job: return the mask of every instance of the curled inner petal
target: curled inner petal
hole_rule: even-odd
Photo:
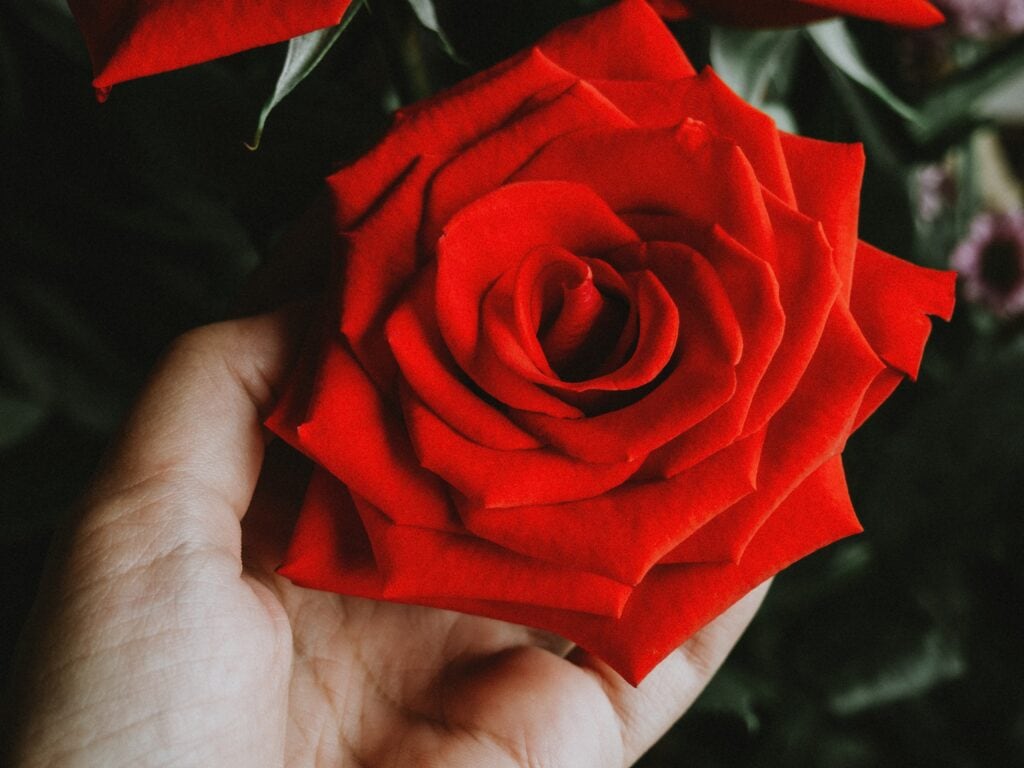
[[[488,289],[481,304],[481,330],[488,347],[509,372],[522,378],[588,415],[619,409],[643,396],[654,382],[668,373],[676,356],[681,317],[673,297],[660,278],[644,266],[643,247],[618,248],[596,257],[579,257],[554,245],[533,249],[516,270],[509,270]],[[634,270],[621,273],[616,270],[621,265]]]
[[[510,319],[519,343],[537,369],[548,377],[570,382],[583,381],[614,370],[620,366],[636,343],[635,307],[629,298],[629,287],[624,279],[603,260],[577,257],[564,249],[554,246],[541,246],[527,255],[512,278],[510,301],[513,315]]]
[[[628,313],[627,305],[619,297],[604,294],[595,283],[593,273],[588,266],[584,277],[574,285],[562,282],[558,294],[546,289],[538,332],[541,346],[550,365],[566,381],[580,381],[590,378],[603,359],[601,342],[623,325]]]
[[[556,247],[585,256],[597,256],[638,240],[636,234],[591,190],[580,184],[557,182],[534,182],[507,185],[472,203],[452,218],[438,244],[436,292],[438,328],[454,358],[469,377],[495,400],[512,407],[569,419],[581,417],[582,412],[537,385],[537,376],[552,377],[549,365],[540,365],[544,353],[541,347],[528,354],[517,338],[511,296],[517,270],[527,256],[539,246]]]

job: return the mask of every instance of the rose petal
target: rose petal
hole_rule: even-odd
[[[472,441],[497,450],[521,450],[541,447],[541,443],[513,423],[501,412],[480,395],[459,369],[444,343],[434,319],[436,301],[434,291],[435,271],[432,267],[424,270],[388,320],[386,330],[388,341],[406,383],[423,403],[446,423]]]
[[[669,128],[689,119],[701,121],[725,139],[739,146],[754,169],[758,181],[785,202],[795,204],[793,186],[779,134],[771,117],[743,101],[708,67],[698,76],[663,82],[639,81],[635,82],[605,81],[592,83],[596,88],[637,124],[647,128]]]
[[[341,341],[332,341],[325,350],[305,421],[297,429],[298,444],[301,450],[392,518],[403,523],[442,530],[458,530],[446,490],[439,479],[419,465],[395,404],[384,400],[364,371],[345,349]]]
[[[945,320],[951,319],[954,305],[956,273],[926,269],[896,258],[861,241],[858,245],[850,308],[870,344],[888,365],[915,379],[931,328],[928,315],[935,315]]]
[[[356,511],[352,497],[345,485],[322,469],[316,468],[312,474],[286,555],[277,572],[300,586],[343,593],[349,595],[381,599],[383,594],[383,578],[378,569],[367,533]]]
[[[380,511],[354,494],[353,500],[372,547],[377,568],[382,578],[382,595],[383,599],[415,602],[436,597],[522,602],[558,609],[591,613],[612,617],[619,616],[631,592],[629,587],[606,577],[529,558],[472,536],[396,524]]]
[[[807,476],[842,449],[850,432],[866,392],[884,366],[869,346],[844,304],[836,302],[819,346],[796,391],[768,425],[764,454],[772,459],[761,463],[757,480],[757,492],[747,497],[700,529],[662,560],[667,563],[712,562],[722,560],[740,561],[751,539],[774,510]]]
[[[768,264],[752,254],[716,226],[700,249],[720,278],[735,312],[744,341],[743,354],[736,369],[737,387],[729,401],[709,416],[651,454],[642,471],[644,476],[669,477],[692,466],[729,445],[741,434],[755,394],[769,365],[781,342],[785,327],[785,316],[780,302],[778,282]],[[653,223],[633,222],[643,236],[647,236]]]
[[[352,496],[344,484],[322,470],[313,473],[288,551],[277,572],[302,586],[383,600],[430,605],[447,600],[523,601],[550,609],[597,614],[611,618],[619,615],[631,591],[630,587],[600,576],[534,560],[503,550],[480,539],[395,524],[361,498]]]
[[[761,187],[749,163],[736,145],[717,136],[701,123],[691,121],[673,129],[599,129],[575,132],[552,141],[511,177],[510,181],[564,180],[590,186],[616,213],[672,213],[684,218],[699,234],[716,223],[756,254],[766,253],[772,250],[771,226],[763,203]]]
[[[672,243],[652,243],[645,246],[651,270],[659,276],[676,305],[681,333],[675,359],[663,378],[636,403],[613,411],[578,419],[558,419],[545,414],[514,411],[509,414],[514,421],[532,434],[571,455],[587,461],[600,462],[642,460],[652,451],[701,421],[730,399],[736,388],[735,367],[741,355],[742,339],[737,321],[726,294],[717,276],[706,260],[690,248]]]
[[[556,93],[567,89],[578,80],[534,48],[476,76],[471,80],[421,103],[403,113],[391,131],[369,153],[327,179],[336,199],[338,224],[341,229],[348,229],[372,208],[418,156],[425,154],[448,158],[501,126],[538,92],[552,90]]]
[[[754,538],[741,562],[655,567],[634,591],[620,619],[610,620],[523,608],[511,609],[502,617],[491,611],[488,615],[544,628],[566,637],[607,663],[634,685],[675,648],[761,582],[821,547],[862,530],[850,503],[841,462],[837,456],[815,471],[778,507]]]
[[[598,255],[638,239],[592,191],[582,185],[559,182],[534,182],[507,185],[477,200],[452,219],[437,247],[437,323],[452,354],[463,370],[490,395],[510,406],[565,418],[577,418],[583,413],[532,383],[513,375],[480,335],[480,303],[489,286],[508,270],[515,269],[524,257],[537,246],[557,245],[579,255]]]
[[[350,4],[350,0],[330,0],[313,3],[289,3],[267,2],[226,3],[222,0],[69,0],[68,4],[85,37],[96,76],[92,84],[101,91],[107,91],[116,83],[207,61],[248,49],[278,42],[319,29],[338,24]]]
[[[887,368],[879,373],[866,392],[854,422],[853,431],[859,429],[866,419],[875,412],[905,378],[904,374],[891,368]]]
[[[441,233],[451,217],[468,204],[501,185],[540,148],[554,138],[576,129],[601,125],[612,127],[630,127],[633,123],[594,88],[585,82],[577,82],[548,100],[535,104],[527,102],[528,110],[517,113],[516,118],[481,137],[478,141],[462,150],[436,174],[426,192],[425,214],[420,239],[421,247],[432,252]]]
[[[779,282],[780,300],[786,316],[786,326],[784,336],[757,390],[743,432],[759,430],[791,395],[815,353],[828,318],[841,286],[833,261],[832,250],[819,224],[787,207],[766,191],[765,204],[771,218],[776,246],[769,260]]]
[[[537,45],[551,59],[583,79],[667,80],[693,75],[694,71],[682,50],[662,21],[644,0],[625,0],[599,11],[565,23],[543,38]]]
[[[704,625],[761,582],[797,560],[834,541],[862,530],[849,501],[841,464],[837,456],[813,473],[777,508],[752,542],[740,564],[720,563],[655,567],[634,591],[619,619],[513,603],[438,597],[416,602],[545,629],[567,638],[608,663],[629,682],[636,686],[657,663]],[[367,564],[367,547],[353,554],[343,531],[330,536],[330,530],[315,530],[313,540],[301,549],[303,585],[385,600],[375,569]],[[290,565],[281,571],[290,578],[299,569]],[[358,568],[346,569],[338,561],[350,563]]]
[[[403,393],[403,405],[410,437],[422,465],[443,478],[473,503],[489,507],[514,507],[524,505],[554,503],[592,497],[618,486],[632,475],[639,466],[638,462],[595,464],[580,461],[549,448],[514,451],[495,450],[468,440],[430,412],[415,395],[406,389]]]
[[[394,374],[395,362],[384,339],[383,324],[397,296],[429,256],[417,250],[416,241],[423,204],[423,191],[429,178],[441,163],[436,157],[419,157],[391,189],[388,204],[373,210],[352,230],[343,237],[341,245],[344,255],[342,270],[340,312],[340,330],[347,338],[355,356],[379,385],[386,386]]]
[[[460,506],[460,515],[467,528],[478,535],[529,556],[604,575],[627,584],[637,584],[656,562],[701,526],[754,490],[764,436],[763,432],[737,442],[694,467],[670,479],[650,482],[631,482],[595,498],[563,504],[524,506],[507,509],[492,509],[466,504]]]
[[[481,315],[482,329],[491,348],[510,370],[554,393],[577,393],[595,390],[620,391],[640,388],[654,380],[670,361],[676,348],[679,324],[679,314],[673,299],[655,275],[647,270],[637,270],[620,275],[603,259],[581,259],[561,248],[538,248],[528,255],[517,270],[508,272],[495,282],[484,298]],[[591,279],[597,273],[597,283],[615,284],[631,305],[619,331],[633,330],[632,334],[601,337],[601,332],[609,329],[599,325],[595,328],[579,326],[580,316],[567,321],[563,307],[562,341],[567,353],[581,342],[606,353],[598,357],[602,363],[617,362],[626,347],[633,347],[632,354],[609,371],[607,365],[600,366],[606,373],[595,372],[593,377],[578,375],[567,377],[555,373],[549,360],[553,350],[551,338],[546,342],[547,350],[537,337],[539,320],[533,318],[536,289],[539,283],[555,271],[570,273],[594,294],[601,295]],[[579,335],[572,345],[566,336]],[[577,320],[572,330],[566,326]]]
[[[861,186],[865,160],[863,149],[860,144],[837,144],[781,133],[783,148],[793,181],[799,210],[810,218],[820,222],[833,249],[833,257],[842,288],[840,294],[848,300],[852,281],[856,248]]]

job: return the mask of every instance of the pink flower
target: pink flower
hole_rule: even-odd
[[[1024,210],[1010,213],[982,213],[972,221],[968,235],[953,252],[950,265],[961,274],[964,294],[968,300],[985,305],[1001,317],[1011,317],[1024,314]]]

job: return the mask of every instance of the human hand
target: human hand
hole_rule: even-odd
[[[542,766],[549,768],[631,765],[689,707],[751,619],[768,587],[762,586],[692,638],[633,689],[602,663],[544,633],[496,621],[433,609],[382,603],[303,589],[274,574],[303,485],[298,461],[267,443],[261,423],[287,370],[295,339],[295,314],[280,313],[198,329],[176,343],[152,377],[64,544],[56,551],[24,643],[27,652],[17,676],[13,764],[21,766],[455,766]]]

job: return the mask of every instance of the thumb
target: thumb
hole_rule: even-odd
[[[202,327],[180,337],[164,355],[141,394],[104,466],[84,501],[83,527],[130,531],[159,530],[162,547],[184,544],[224,547],[239,551],[239,521],[248,507],[262,463],[265,443],[262,422],[276,398],[285,377],[303,318],[294,308],[270,314]]]
[[[636,687],[631,686],[601,661],[578,649],[569,657],[598,679],[619,720],[626,765],[632,765],[644,753],[690,708],[716,672],[753,618],[764,599],[771,584],[770,579],[757,587],[694,635],[665,659]]]

